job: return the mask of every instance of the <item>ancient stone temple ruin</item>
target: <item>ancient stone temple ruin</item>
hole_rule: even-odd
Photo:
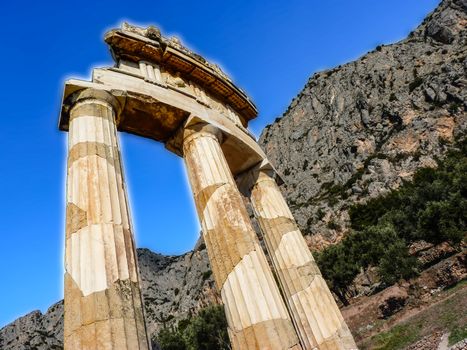
[[[278,187],[279,177],[247,128],[249,121],[257,116],[256,106],[219,68],[185,47],[175,38],[164,38],[154,26],[144,29],[124,24],[121,29],[111,30],[104,36],[115,61],[114,67],[93,69],[92,81],[68,80],[65,84],[59,127],[68,133],[68,154],[66,208],[65,291],[65,349],[148,349],[150,345],[145,327],[134,241],[119,147],[117,131],[124,131],[163,142],[168,150],[184,158],[215,281],[224,303],[232,349],[355,349],[356,345]],[[249,198],[261,228],[271,265],[268,261],[250,221],[243,197]]]

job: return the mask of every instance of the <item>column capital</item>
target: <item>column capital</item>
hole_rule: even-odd
[[[123,107],[116,97],[115,97],[110,93],[104,90],[100,90],[92,88],[85,88],[87,89],[80,90],[72,94],[69,98],[70,111],[77,105],[85,101],[94,100],[105,102],[112,106],[117,116],[121,113]]]
[[[199,137],[210,137],[216,139],[221,144],[223,140],[223,135],[221,130],[217,127],[211,124],[203,122],[198,122],[198,123],[190,125],[185,126],[183,130],[183,144],[189,143],[190,141]]]
[[[275,173],[274,169],[268,168],[266,169],[258,169],[257,172],[256,176],[256,180],[252,185],[252,187],[256,186],[259,182],[266,181],[274,181],[272,182],[276,183],[276,178],[275,180],[276,172]]]
[[[86,104],[91,105],[93,100],[95,105],[106,106],[113,111],[115,122],[118,125],[120,121],[120,117],[124,108],[126,95],[124,91],[116,90],[108,91],[92,87],[80,87],[76,90],[76,85],[74,91],[67,92],[62,102],[62,106],[59,121],[59,129],[63,131],[69,131],[69,125],[71,121],[71,112],[78,107]]]
[[[278,186],[282,185],[284,182],[281,176],[271,164],[268,159],[264,158],[262,162],[259,163],[253,167],[242,173],[236,176],[236,182],[239,189],[243,195],[249,197],[253,188],[261,182],[266,181],[270,181],[274,182]]]

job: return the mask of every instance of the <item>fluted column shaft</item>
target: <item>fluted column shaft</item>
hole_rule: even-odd
[[[233,349],[301,349],[298,339],[287,311],[252,226],[241,196],[237,188],[219,143],[220,134],[211,126],[198,124],[185,130],[183,149],[187,169],[214,277],[224,304]]]
[[[264,171],[260,171],[257,179],[251,191],[251,201],[262,231],[268,252],[270,256],[289,306],[303,346],[307,349],[357,349],[355,342],[325,281],[322,276],[286,202],[285,201],[275,180]]]
[[[87,89],[77,95],[70,113],[70,122],[69,126],[66,213],[65,282],[65,309],[64,340],[65,349],[71,350],[80,349],[149,349],[143,314],[136,255],[129,215],[127,199],[121,166],[116,127],[116,115],[118,108],[118,102],[106,92]]]

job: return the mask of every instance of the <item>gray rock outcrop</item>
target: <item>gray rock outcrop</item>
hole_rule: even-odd
[[[340,239],[348,231],[349,221],[348,210],[349,206],[383,194],[398,187],[420,167],[435,166],[437,157],[441,157],[458,135],[465,133],[467,126],[466,110],[467,102],[466,54],[467,48],[466,14],[465,1],[444,0],[408,38],[392,45],[382,45],[357,60],[331,70],[314,74],[283,115],[262,131],[260,142],[267,155],[286,181],[282,189],[303,233],[306,234],[311,248],[320,249]]]

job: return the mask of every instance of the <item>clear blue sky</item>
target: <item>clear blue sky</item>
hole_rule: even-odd
[[[188,46],[221,65],[256,102],[261,115],[250,126],[257,136],[264,127],[282,113],[312,73],[356,59],[379,44],[395,42],[405,37],[438,4],[437,0],[403,0],[381,1],[369,0],[207,1],[97,1],[6,1],[0,4],[2,81],[0,98],[1,114],[0,139],[0,207],[1,229],[0,254],[0,327],[35,309],[44,310],[62,297],[66,133],[58,132],[57,123],[63,80],[69,76],[88,78],[92,67],[112,64],[108,50],[102,39],[106,30],[120,25],[123,20],[142,25],[155,24],[161,27],[165,35],[177,33]],[[198,236],[199,229],[181,160],[166,151],[161,144],[121,133],[124,161],[138,246],[167,254],[180,254],[192,248]]]

